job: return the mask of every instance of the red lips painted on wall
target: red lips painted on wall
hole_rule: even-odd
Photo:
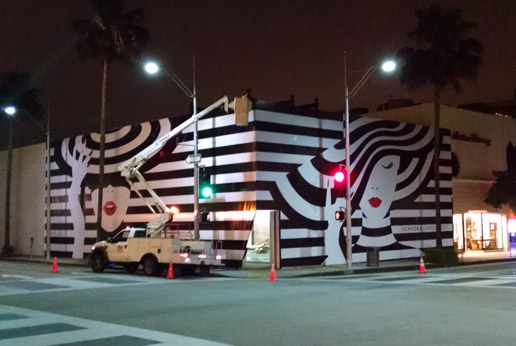
[[[115,203],[111,201],[107,201],[109,202],[106,202],[103,208],[104,211],[108,216],[112,216],[116,211],[117,207]]]
[[[374,208],[378,208],[381,205],[382,201],[381,199],[375,197],[370,199],[369,200],[370,205]]]

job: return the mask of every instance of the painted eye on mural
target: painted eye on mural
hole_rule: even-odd
[[[393,167],[393,163],[392,162],[386,165],[387,166],[382,165],[383,168],[385,169],[389,169]]]

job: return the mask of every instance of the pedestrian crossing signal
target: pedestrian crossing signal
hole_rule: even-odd
[[[335,212],[335,220],[342,221],[343,221],[345,217],[345,212],[343,210],[339,210]]]

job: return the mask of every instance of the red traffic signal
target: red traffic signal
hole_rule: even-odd
[[[346,175],[344,171],[340,170],[339,170],[335,172],[333,176],[335,181],[335,182],[340,183],[344,182],[346,178]]]

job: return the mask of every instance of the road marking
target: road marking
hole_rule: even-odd
[[[22,275],[18,275],[2,274],[2,278],[7,279],[12,279],[10,278],[22,280],[33,279],[33,277],[29,276]]]
[[[143,329],[79,318],[3,305],[0,305],[0,314],[7,316],[24,316],[23,320],[19,318],[11,320],[0,320],[0,346],[26,346],[73,345],[86,344],[90,345],[123,344],[146,345],[171,345],[194,346],[223,346],[228,344],[174,334]],[[28,332],[23,336],[24,331]]]
[[[428,285],[470,287],[489,287],[509,289],[516,289],[516,278],[513,276],[495,276],[465,275],[466,274],[456,275],[450,274],[438,275],[434,274],[430,275],[404,275],[382,274],[371,275],[356,277],[352,275],[326,277],[318,278],[311,278],[312,280],[321,281],[347,281],[366,283],[390,284],[401,285]]]
[[[52,292],[113,287],[141,285],[167,284],[171,285],[191,283],[195,282],[200,284],[209,281],[214,281],[231,280],[231,278],[205,278],[194,280],[184,280],[182,279],[168,280],[163,277],[143,277],[124,275],[95,274],[91,275],[79,276],[75,275],[69,276],[51,276],[43,278],[34,278],[0,281],[0,296],[7,296],[17,294],[28,294],[40,292]]]

